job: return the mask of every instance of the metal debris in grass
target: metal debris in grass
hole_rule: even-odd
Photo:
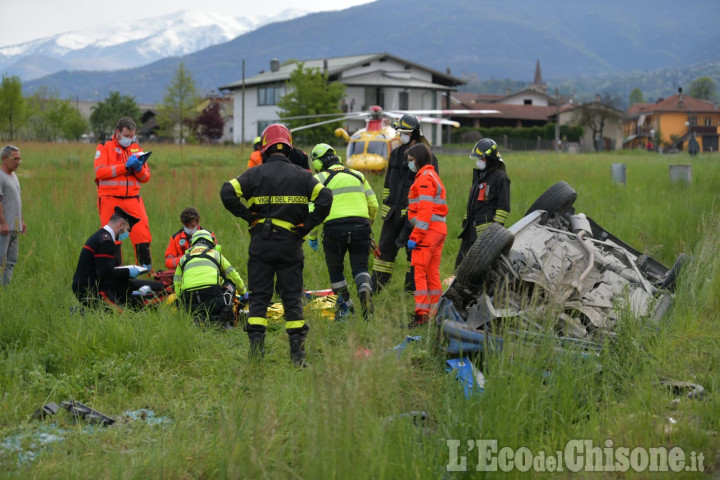
[[[158,425],[168,423],[172,421],[169,417],[165,416],[156,416],[154,411],[150,409],[138,409],[140,410],[129,411],[125,411],[123,419],[127,421],[127,420],[136,421],[143,421],[149,425]]]

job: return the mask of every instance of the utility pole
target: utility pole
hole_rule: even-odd
[[[244,143],[245,133],[245,58],[242,61],[242,90],[241,97],[242,101],[241,118],[241,145],[245,144]]]
[[[559,113],[559,107],[560,103],[559,96],[559,90],[556,86],[556,114],[555,137],[555,151],[559,153],[559,124],[560,120]]]

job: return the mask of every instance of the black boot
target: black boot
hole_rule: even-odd
[[[343,321],[348,316],[354,313],[354,307],[350,297],[350,293],[348,288],[346,285],[339,288],[334,288],[333,293],[337,294],[336,309],[334,319],[336,321]]]
[[[291,360],[294,366],[300,368],[306,368],[309,366],[306,362],[306,353],[304,347],[305,339],[305,335],[300,334],[300,335],[289,335],[290,348],[290,352]]]
[[[135,245],[136,259],[139,265],[152,265],[151,252],[150,247],[150,243],[139,243]]]
[[[371,284],[372,292],[379,293],[390,280],[392,275],[390,274],[392,273],[373,271],[371,278]]]
[[[412,329],[415,328],[420,327],[429,323],[430,319],[429,314],[425,313],[419,314],[415,313],[413,321],[408,324],[408,328]]]
[[[252,361],[260,361],[263,359],[265,352],[264,348],[265,336],[265,332],[250,331],[248,332],[249,344],[249,359]]]
[[[364,320],[368,321],[370,317],[374,312],[374,308],[371,296],[371,292],[367,291],[359,291],[359,296],[361,307],[362,315]]]

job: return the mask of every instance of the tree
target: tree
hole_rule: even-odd
[[[163,102],[159,107],[157,116],[158,122],[162,131],[174,137],[177,134],[181,144],[184,143],[187,131],[192,125],[193,120],[196,115],[194,108],[199,101],[196,91],[195,81],[185,67],[182,61],[178,67],[164,97]]]
[[[58,112],[55,112],[56,106],[55,104],[58,100],[58,92],[45,86],[40,86],[33,95],[27,98],[28,113],[27,122],[29,137],[35,140],[42,141],[55,141],[60,137],[61,131],[60,125],[62,120],[59,116]]]
[[[633,105],[639,103],[645,103],[645,100],[643,92],[641,89],[636,87],[630,92],[629,99],[629,105]]]
[[[305,69],[303,63],[298,63],[298,67],[292,73],[287,84],[287,93],[278,102],[278,107],[282,110],[279,115],[281,119],[288,119],[284,122],[290,129],[307,124],[307,120],[298,119],[293,120],[289,117],[326,114],[341,114],[340,105],[345,95],[345,85],[338,82],[329,83],[327,72],[322,72],[319,68],[311,69]],[[339,126],[340,122],[333,124],[321,125],[311,129],[303,130],[301,134],[303,141],[309,144],[325,142],[332,138],[334,129]]]
[[[77,140],[87,131],[88,123],[76,108],[74,108],[70,100],[61,100],[57,91],[49,89],[45,86],[40,86],[34,94],[27,99],[27,105],[28,117],[27,122],[30,138],[41,141],[54,141],[61,137],[70,140]]]
[[[69,100],[60,101],[60,105],[58,109],[62,119],[63,119],[61,127],[63,136],[67,141],[79,141],[84,133],[88,132],[89,124],[88,120],[83,117],[79,110],[72,106],[72,102]]]
[[[142,113],[133,96],[122,95],[118,92],[111,92],[109,96],[103,101],[99,102],[94,108],[90,116],[90,124],[97,140],[102,141],[111,137],[114,133],[114,128],[118,119],[122,117],[129,117],[133,119],[139,127]]]
[[[0,86],[0,129],[9,133],[9,140],[13,140],[17,130],[21,126],[25,119],[26,106],[24,98],[22,94],[22,83],[19,77],[3,74]]]
[[[211,100],[207,106],[203,109],[201,114],[196,118],[194,123],[199,139],[205,142],[216,142],[222,137],[224,129],[224,122],[220,112],[220,102]]]
[[[603,96],[597,95],[595,101],[583,104],[579,108],[579,116],[578,123],[582,126],[588,127],[592,132],[594,149],[598,151],[602,150],[603,140],[603,131],[606,125],[610,123],[619,124],[621,123],[623,113],[615,107],[620,104],[620,99],[616,95],[606,92]]]
[[[707,76],[703,76],[694,79],[690,84],[688,94],[695,98],[711,101],[715,100],[717,88],[715,81],[711,78]]]

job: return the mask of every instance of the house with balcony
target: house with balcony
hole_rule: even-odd
[[[346,96],[341,107],[343,111],[352,112],[366,111],[375,104],[386,110],[429,110],[442,108],[443,96],[465,83],[460,79],[388,53],[371,54],[307,60],[301,61],[306,69],[319,69],[327,73],[329,82],[342,82],[346,87]],[[233,139],[235,143],[250,142],[263,131],[266,126],[277,121],[279,117],[278,101],[286,94],[287,84],[291,74],[299,64],[295,62],[282,65],[277,58],[270,61],[270,70],[220,87],[220,89],[231,92],[234,98]],[[442,125],[423,123],[422,127],[425,137],[435,145],[442,144]],[[365,120],[345,120],[350,131],[365,127]]]
[[[649,140],[657,147],[663,146],[671,149],[686,150],[691,137],[695,137],[702,152],[718,152],[718,128],[720,124],[720,109],[711,102],[684,95],[679,88],[679,93],[668,98],[660,99],[654,103],[638,103],[631,106],[625,113],[623,121],[624,148],[630,149],[637,148],[645,148]]]

